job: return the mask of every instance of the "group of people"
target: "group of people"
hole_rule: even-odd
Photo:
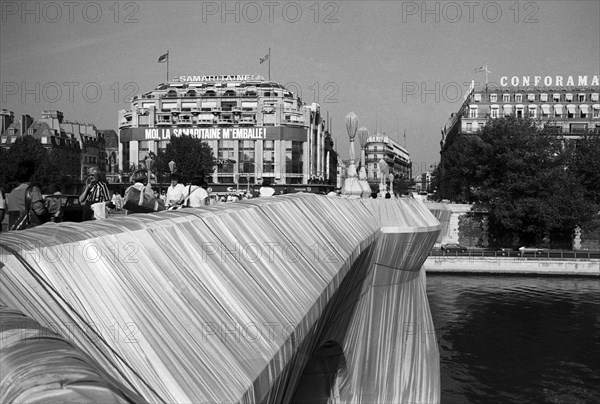
[[[132,176],[132,185],[126,189],[123,198],[119,193],[111,194],[107,183],[102,177],[98,167],[92,167],[88,171],[85,187],[79,197],[80,204],[84,207],[83,220],[100,219],[106,218],[110,209],[125,209],[126,214],[154,212],[170,209],[178,209],[184,207],[199,207],[209,205],[213,202],[234,200],[234,196],[219,199],[210,197],[208,186],[203,175],[198,175],[192,178],[188,184],[181,183],[181,178],[177,173],[173,173],[170,178],[171,183],[167,190],[162,195],[152,189],[145,170],[135,171]],[[7,212],[9,218],[9,230],[18,230],[27,228],[50,221],[59,221],[61,207],[53,206],[52,203],[60,203],[60,199],[54,198],[44,198],[40,189],[32,184],[31,180],[35,167],[32,161],[24,161],[18,166],[16,179],[20,182],[5,198],[0,189],[0,224]],[[275,194],[275,189],[271,187],[269,179],[264,179],[259,192],[261,197],[267,197]]]
[[[189,207],[199,207],[208,205],[210,202],[210,196],[208,190],[208,186],[203,175],[193,177],[189,184],[187,185],[180,183],[180,176],[176,173],[172,173],[170,179],[171,183],[167,190],[165,197],[165,205],[168,209],[172,209],[186,206]]]

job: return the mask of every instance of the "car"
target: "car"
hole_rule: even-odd
[[[536,254],[547,252],[543,249],[538,247],[529,247],[523,246],[519,248],[519,252],[523,255],[527,253],[531,253]]]
[[[510,256],[511,252],[516,251],[514,248],[505,247],[502,247],[495,249],[495,251],[497,255],[506,256]],[[517,252],[513,253],[516,254],[516,253]]]
[[[441,250],[444,252],[453,252],[457,253],[459,252],[463,253],[468,251],[469,250],[465,247],[461,245],[457,244],[445,244],[441,246]]]

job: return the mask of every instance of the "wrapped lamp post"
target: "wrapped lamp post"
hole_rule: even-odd
[[[149,158],[146,158],[145,162],[148,174],[148,183],[152,182],[151,181],[152,173],[152,169],[154,162],[154,161],[151,157],[147,157]]]
[[[365,161],[366,159],[366,151],[365,153],[366,142],[369,133],[367,128],[365,126],[361,126],[358,130],[358,135],[360,143],[361,149],[361,161],[359,173],[359,182],[363,190],[362,197],[365,198],[369,198],[371,195],[371,188],[367,180],[366,165]]]
[[[363,190],[361,185],[360,185],[355,164],[354,139],[356,135],[358,124],[358,116],[353,112],[351,112],[345,117],[346,127],[350,141],[350,162],[348,168],[347,179],[346,177],[342,191],[343,196],[344,195],[356,197],[361,197]]]

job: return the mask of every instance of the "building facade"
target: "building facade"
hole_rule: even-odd
[[[390,174],[393,174],[395,179],[410,179],[412,176],[412,164],[409,152],[397,142],[384,134],[379,133],[372,136],[368,136],[365,143],[365,150],[366,156],[365,160],[367,176],[367,181],[371,184],[378,184],[381,180],[378,165],[382,158],[388,165]]]
[[[14,116],[12,112],[2,110],[3,124],[6,128],[2,133],[0,137],[0,146],[4,148],[9,148],[20,136],[30,135],[39,140],[44,148],[49,152],[55,152],[55,157],[60,163],[61,175],[70,179],[76,182],[82,181],[84,173],[82,171],[82,140],[79,135],[79,131],[65,130],[65,128],[70,125],[63,121],[63,113],[59,111],[44,111],[39,119],[35,120],[30,115],[23,115],[13,121]],[[7,117],[6,123],[4,117]],[[79,123],[76,127],[79,129]]]
[[[236,183],[242,176],[252,183],[264,178],[270,178],[274,184],[305,184],[312,180],[336,183],[331,173],[336,173],[336,163],[332,156],[333,148],[328,146],[328,134],[318,104],[305,105],[301,99],[281,85],[258,76],[242,75],[227,76],[183,76],[133,98],[130,109],[119,111],[119,169],[125,171],[140,164],[150,152],[156,153],[165,149],[171,137],[189,135],[206,141],[212,149],[218,163],[212,173],[205,173],[215,183]]]
[[[528,117],[538,121],[542,124],[556,127],[560,133],[567,137],[577,137],[588,131],[598,133],[600,129],[600,103],[599,99],[600,87],[548,88],[495,87],[476,90],[468,97],[460,118],[460,133],[476,133],[485,122],[489,119],[512,115],[523,118]]]
[[[458,111],[451,114],[449,121],[442,129],[442,138],[440,144],[440,174],[442,178],[440,185],[442,197],[452,199],[461,199],[461,195],[449,195],[452,193],[444,182],[445,152],[460,135],[475,135],[489,120],[505,116],[527,117],[538,122],[540,127],[549,126],[555,128],[567,139],[577,139],[585,133],[600,134],[600,85],[598,85],[598,76],[593,76],[588,86],[588,76],[579,76],[577,81],[571,76],[565,81],[562,76],[542,78],[536,75],[532,80],[527,76],[522,78],[514,77],[510,80],[503,76],[499,84],[487,85],[482,88],[471,88]],[[526,85],[508,86],[509,83]],[[543,85],[544,83],[557,85]]]

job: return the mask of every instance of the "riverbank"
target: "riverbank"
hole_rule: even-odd
[[[425,270],[430,273],[478,273],[501,274],[522,274],[587,276],[600,277],[600,259],[546,259],[531,257],[475,257],[429,256],[424,264]]]

